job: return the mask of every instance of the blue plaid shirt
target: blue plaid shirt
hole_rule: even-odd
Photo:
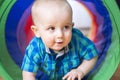
[[[22,68],[21,66],[22,70],[23,70],[31,72],[35,72],[35,73],[39,70],[40,70],[47,75],[48,75],[50,80],[62,80],[62,77],[71,70],[78,67],[81,63],[83,59],[88,60],[92,59],[94,57],[98,55],[97,50],[93,42],[91,41],[87,38],[78,30],[73,28],[72,31],[72,37],[71,41],[68,45],[66,49],[63,50],[64,54],[63,54],[60,56],[56,58],[57,55],[53,52],[55,51],[49,50],[47,52],[47,50],[44,44],[41,39],[41,38],[34,37],[26,49],[26,51],[23,61]]]

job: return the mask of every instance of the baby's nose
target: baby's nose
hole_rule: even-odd
[[[57,38],[62,38],[64,34],[62,30],[58,30],[56,36],[57,34]]]

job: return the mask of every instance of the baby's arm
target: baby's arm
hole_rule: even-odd
[[[22,72],[23,80],[37,80],[35,78],[36,74],[31,72],[24,71]]]
[[[82,64],[77,68],[72,70],[66,74],[63,78],[64,79],[71,80],[75,80],[75,78],[79,78],[77,79],[80,80],[93,68],[96,62],[97,58],[97,57],[92,58],[94,59],[88,60],[83,60]]]

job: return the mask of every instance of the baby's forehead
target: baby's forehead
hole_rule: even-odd
[[[36,10],[45,9],[43,10],[51,9],[55,9],[56,8],[61,9],[65,9],[66,10],[71,8],[67,1],[68,0],[36,0],[34,4],[33,3],[33,8],[34,10],[32,11]]]
[[[49,5],[55,4],[59,5],[67,3],[67,0],[35,0],[34,4],[37,5],[43,5],[41,4],[45,5],[48,4],[46,5],[50,4]]]
[[[32,16],[34,23],[38,20],[42,20],[40,21],[44,20],[45,17],[53,19],[51,18],[58,16],[61,18],[60,16],[67,16],[72,17],[72,9],[70,5],[68,4],[67,0],[38,0],[33,4],[32,11]]]

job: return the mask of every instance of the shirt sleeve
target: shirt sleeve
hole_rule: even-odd
[[[26,49],[25,56],[24,56],[22,64],[21,69],[29,72],[37,72],[39,67],[39,60],[40,56],[38,54],[39,51],[37,47],[35,46],[38,44],[34,43],[31,43],[31,45],[30,43]]]
[[[72,43],[76,45],[74,47],[78,48],[78,50],[80,54],[80,58],[87,60],[89,60],[98,55],[98,53],[97,48],[96,48],[94,43],[88,38],[82,34],[79,30],[75,29],[73,29],[73,37],[74,37],[72,41],[74,42]],[[76,48],[76,50],[77,50],[77,49]]]
[[[89,60],[97,56],[98,56],[98,52],[95,46],[96,45],[92,45],[88,46],[84,52],[84,56],[82,57],[86,60]]]

